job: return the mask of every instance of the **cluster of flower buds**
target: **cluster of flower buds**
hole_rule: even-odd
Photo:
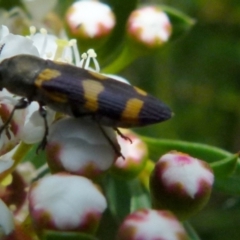
[[[81,44],[81,46],[91,44],[91,46],[98,47],[108,39],[111,35],[117,22],[117,20],[113,12],[109,6],[98,1],[92,1],[84,0],[76,2],[67,10],[66,19],[66,25],[70,36],[78,39]],[[135,52],[143,52],[162,47],[162,45],[168,41],[171,35],[172,27],[168,16],[159,6],[147,6],[146,7],[142,7],[132,12],[127,21],[125,33],[126,37],[124,43],[126,48],[134,48],[132,55]]]
[[[15,240],[21,235],[26,240],[36,239],[36,235],[42,236],[46,230],[74,232],[80,232],[86,234],[95,234],[102,216],[107,207],[107,190],[102,191],[98,180],[105,175],[128,181],[140,180],[140,175],[146,170],[146,165],[152,161],[148,159],[148,149],[146,143],[136,134],[130,131],[121,131],[117,137],[112,128],[99,126],[92,118],[77,119],[57,113],[46,106],[47,116],[45,122],[38,110],[38,102],[32,102],[27,108],[16,111],[10,122],[9,127],[2,132],[0,142],[0,239]],[[150,192],[153,209],[142,209],[134,212],[126,217],[118,230],[116,239],[122,240],[129,239],[187,239],[187,234],[179,220],[185,220],[203,208],[209,198],[213,182],[213,173],[207,164],[186,154],[175,152],[169,152],[160,158],[156,164],[150,179]],[[117,23],[117,19],[109,6],[98,1],[84,0],[75,2],[67,11],[65,19],[69,35],[77,39],[66,40],[49,33],[46,29],[38,29],[30,26],[30,34],[26,37],[10,33],[6,26],[0,26],[0,61],[22,53],[58,62],[71,64],[77,67],[88,69],[93,66],[92,72],[98,76],[100,70],[96,57],[95,51],[91,49],[81,55],[78,50],[77,40],[84,44],[89,41],[98,47],[109,39]],[[140,8],[132,12],[127,21],[125,32],[127,45],[141,51],[157,49],[170,39],[172,29],[171,24],[167,15],[158,7],[151,6]],[[41,142],[46,133],[46,122],[49,128],[45,150],[46,162],[39,169],[19,163],[34,144]],[[0,93],[0,124],[5,124],[16,103],[21,99],[4,89]],[[44,21],[43,13],[48,12],[57,2],[52,0],[49,6],[43,0],[45,7],[36,16],[35,20]],[[36,231],[26,231],[26,226],[19,222],[24,222],[28,214],[32,222],[32,226]],[[33,15],[36,10],[32,1],[24,1],[29,12]],[[118,81],[123,81],[116,76],[110,76]]]

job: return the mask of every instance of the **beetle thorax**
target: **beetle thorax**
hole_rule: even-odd
[[[1,87],[5,88],[14,94],[25,97],[30,97],[35,94],[35,87],[34,83],[36,75],[42,70],[41,66],[42,61],[37,58],[34,57],[29,55],[20,55],[4,60],[0,65],[1,79],[0,83]]]

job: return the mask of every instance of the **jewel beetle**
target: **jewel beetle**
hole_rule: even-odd
[[[39,111],[45,122],[45,133],[42,145],[46,144],[46,138],[48,133],[48,129],[46,121],[46,113],[44,109],[46,105],[56,111],[75,117],[82,117],[89,116],[100,125],[112,127],[122,136],[117,127],[126,128],[144,126],[164,121],[168,119],[172,116],[172,112],[169,107],[161,101],[138,88],[93,71],[60,62],[56,62],[49,60],[45,60],[35,56],[29,55],[17,55],[4,60],[0,64],[0,89],[5,88],[12,93],[23,97],[14,108],[9,118],[4,124],[0,130],[3,131],[10,122],[15,110],[27,107],[30,102],[35,101],[39,102]]]

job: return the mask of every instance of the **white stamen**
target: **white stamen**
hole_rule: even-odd
[[[40,33],[45,34],[47,34],[47,30],[45,28],[41,28],[40,31]]]
[[[92,49],[90,49],[87,51],[87,55],[86,53],[83,53],[81,57],[82,57],[82,60],[80,62],[80,67],[85,68],[83,69],[88,69],[90,64],[91,59],[92,59],[95,67],[95,71],[98,72],[100,72],[100,67],[98,62],[96,58],[97,56],[96,52]]]
[[[95,58],[97,56],[94,50],[93,49],[89,49],[87,52],[87,54],[88,54],[90,58]]]
[[[75,60],[75,64],[76,66],[80,66],[80,60],[81,62],[80,55],[79,51],[77,47],[77,43],[76,39],[72,39],[69,41],[69,45],[72,46],[74,56]]]
[[[92,58],[93,60],[96,72],[100,72],[100,67],[98,62],[96,58]]]
[[[87,55],[88,54],[84,53],[81,55],[82,59],[86,60],[87,59]]]
[[[65,49],[68,45],[69,44],[67,40],[63,39],[56,39],[57,48],[55,52],[54,60],[59,60],[60,58],[62,62],[63,61],[65,52]]]
[[[30,33],[30,37],[31,39],[36,32],[36,27],[34,26],[30,26],[29,29]]]
[[[88,69],[90,62],[91,58],[89,54],[88,53],[85,63],[84,68],[87,69]]]
[[[44,35],[44,39],[41,51],[40,52],[40,56],[42,56],[43,58],[44,54],[47,44],[47,30],[43,28],[41,28],[40,31],[40,33]]]
[[[80,67],[85,68],[84,63],[88,56],[86,53],[84,53],[81,55],[82,59],[80,62]]]
[[[88,60],[87,58],[88,63],[87,68],[91,59],[92,59],[95,67],[95,71],[99,72],[100,71],[100,67],[96,59],[97,55],[95,51],[93,50],[95,49],[90,49],[87,51],[88,55]]]

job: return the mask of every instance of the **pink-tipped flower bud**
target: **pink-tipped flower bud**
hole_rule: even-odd
[[[0,197],[11,209],[14,213],[16,215],[21,209],[21,208],[26,200],[26,192],[25,187],[26,189],[26,184],[22,176],[16,171],[12,172],[12,180],[10,184],[5,187],[4,187],[0,185]]]
[[[131,214],[125,218],[119,229],[116,240],[154,240],[158,239],[165,240],[188,240],[187,235],[183,227],[177,219],[171,212],[167,211],[160,211],[147,209],[139,210]]]
[[[116,153],[106,137],[105,137],[98,124],[90,120],[86,119],[66,118],[58,121],[51,126],[48,138],[48,143],[46,147],[47,159],[50,168],[52,172],[59,172],[64,171],[93,178],[98,176],[100,174],[109,169],[116,159],[117,157]],[[110,128],[102,127],[103,131],[107,134],[112,143],[118,148],[115,132]]]
[[[0,155],[2,155],[6,153],[12,149],[19,143],[20,139],[20,132],[23,124],[24,124],[26,113],[26,109],[22,109],[24,110],[19,110],[15,112],[8,126],[2,131],[0,141]],[[13,106],[18,102],[18,98],[16,98],[10,93],[5,89],[3,89],[0,93],[0,126],[1,126],[7,121],[10,116],[13,109]]]
[[[127,27],[127,31],[128,35],[133,41],[138,43],[142,46],[146,48],[154,49],[160,47],[164,43],[168,41],[171,34],[172,28],[170,21],[167,15],[159,8],[155,6],[148,6],[136,10],[132,12],[128,20]]]
[[[112,167],[111,170],[113,174],[121,178],[126,179],[131,179],[137,176],[141,171],[144,167],[146,163],[148,154],[147,147],[146,145],[137,135],[130,131],[125,131],[121,130],[122,134],[123,132],[124,138],[119,135],[117,136],[118,142],[120,146],[122,155],[124,156],[124,160],[122,157],[119,157]]]
[[[97,1],[81,0],[83,1],[78,1],[73,4],[67,11],[66,16],[66,23],[72,37],[80,38],[85,39],[100,39],[105,37],[109,35],[113,29],[115,25],[115,17],[112,11],[109,6],[103,3]]]
[[[84,177],[67,174],[62,174],[64,173],[45,177],[32,185],[29,192],[29,205],[30,215],[35,226],[39,230],[47,229],[63,231],[69,231],[94,232],[100,220],[101,216],[107,205],[106,200],[102,193],[100,192],[98,187],[93,184],[90,180]]]
[[[209,199],[214,179],[213,173],[209,165],[205,162],[192,157],[183,153],[173,151],[162,156],[156,164],[154,169],[151,175],[150,182],[151,198],[152,196],[153,207],[157,209],[164,209],[172,211],[179,219],[184,220],[188,218],[202,209]]]

